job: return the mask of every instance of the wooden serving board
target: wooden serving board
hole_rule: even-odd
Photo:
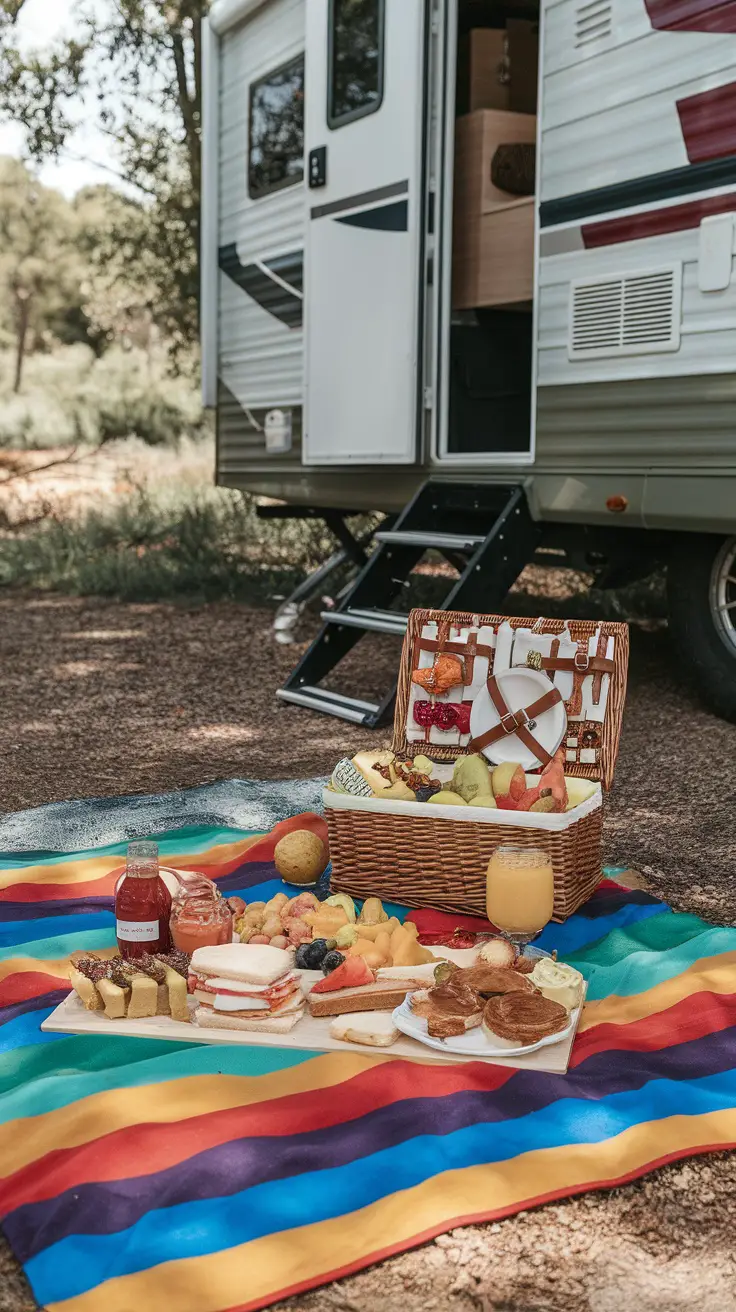
[[[467,1057],[451,1054],[446,1056],[403,1035],[389,1048],[381,1049],[335,1040],[329,1033],[331,1018],[315,1019],[307,1013],[288,1034],[259,1033],[202,1028],[174,1021],[164,1016],[133,1020],[109,1020],[101,1012],[88,1012],[76,994],[72,992],[41,1025],[42,1031],[86,1035],[133,1037],[201,1044],[220,1044],[288,1049],[318,1052],[341,1051],[435,1064],[454,1064],[482,1060],[489,1064],[561,1074],[567,1073],[575,1032],[559,1043],[513,1059]]]

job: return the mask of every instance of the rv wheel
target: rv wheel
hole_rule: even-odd
[[[668,566],[668,594],[670,627],[679,656],[704,700],[718,714],[736,723],[736,536],[725,540],[708,535],[682,534],[674,543]]]

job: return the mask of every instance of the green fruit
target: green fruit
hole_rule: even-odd
[[[474,753],[458,761],[455,766],[453,774],[451,788],[469,803],[480,794],[486,795],[492,792],[490,771],[484,758]]]
[[[432,796],[428,799],[427,804],[452,805],[467,805],[464,799],[457,793],[448,789],[443,789]]]
[[[493,809],[497,809],[497,803],[493,795],[489,793],[490,794],[479,794],[468,803],[470,805],[476,807],[484,807]]]

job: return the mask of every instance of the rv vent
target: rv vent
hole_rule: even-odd
[[[611,0],[589,0],[589,3],[583,4],[577,9],[575,17],[575,44],[576,48],[607,38],[611,35],[612,27],[612,9]]]
[[[639,274],[631,274],[594,282],[590,281],[573,283],[571,289],[569,353],[571,359],[581,359],[675,351],[680,345],[681,290],[682,273],[680,264],[666,269]]]

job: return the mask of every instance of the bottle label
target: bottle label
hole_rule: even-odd
[[[129,922],[117,920],[116,925],[117,937],[125,941],[138,943],[158,940],[160,936],[160,924],[158,920]]]

